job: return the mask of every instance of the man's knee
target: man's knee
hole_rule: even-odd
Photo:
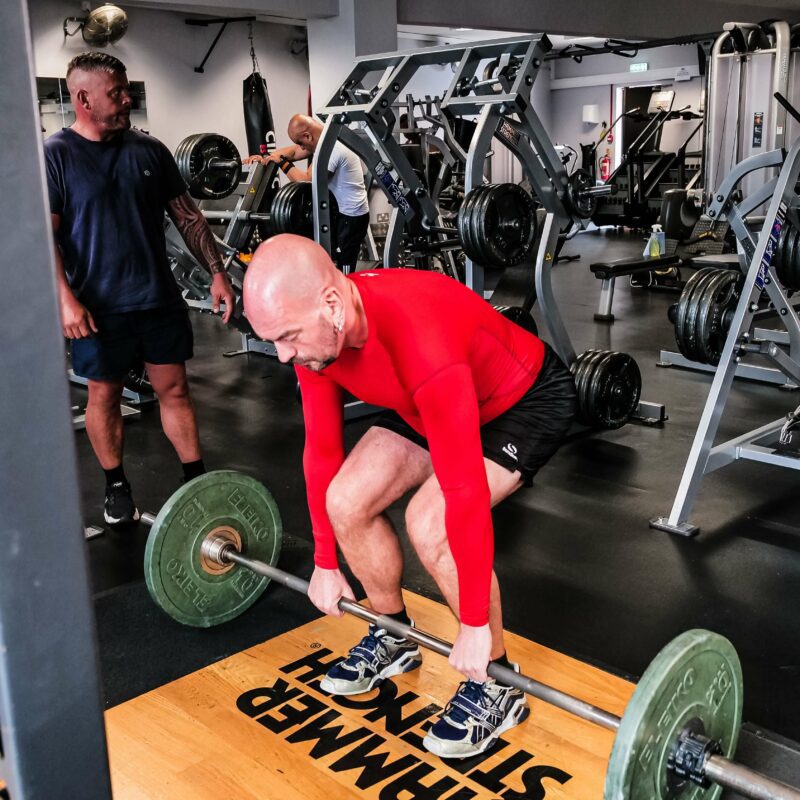
[[[149,373],[154,390],[161,403],[174,404],[181,404],[190,402],[189,386],[186,374],[183,369],[178,369],[166,371],[156,371],[151,369]]]
[[[326,495],[326,510],[337,537],[341,539],[347,537],[348,533],[355,530],[368,521],[368,513],[363,495],[358,489],[358,482],[344,477],[336,476],[329,485]]]
[[[122,395],[123,385],[122,381],[98,381],[90,380],[88,386],[88,405],[101,410],[118,410]]]

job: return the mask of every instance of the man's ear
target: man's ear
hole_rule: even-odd
[[[343,316],[344,305],[342,296],[338,288],[334,286],[329,286],[324,291],[322,295],[323,306],[327,315],[332,321],[335,327]]]
[[[79,104],[88,110],[92,108],[89,102],[88,93],[86,89],[81,89],[76,93],[76,98]]]

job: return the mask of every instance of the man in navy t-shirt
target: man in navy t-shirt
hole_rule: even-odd
[[[193,338],[187,310],[167,262],[164,232],[164,211],[168,213],[193,254],[213,275],[211,290],[215,312],[225,303],[223,322],[227,322],[234,306],[234,295],[208,224],[188,193],[172,156],[161,142],[130,127],[131,100],[125,66],[112,55],[92,51],[74,57],[67,68],[67,84],[77,121],[45,141],[46,172],[56,245],[57,282],[64,335],[70,339],[73,371],[88,380],[86,429],[96,455],[106,475],[105,518],[109,524],[131,523],[140,517],[122,466],[123,431],[120,402],[126,374],[142,361],[159,400],[163,429],[177,451],[187,480],[204,472],[195,413],[189,394],[185,363],[192,356]]]

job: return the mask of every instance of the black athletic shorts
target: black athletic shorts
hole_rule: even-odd
[[[569,429],[577,409],[575,384],[572,375],[549,345],[545,343],[545,354],[542,367],[533,385],[514,406],[481,427],[481,438],[484,457],[513,472],[520,470],[524,486],[530,486],[536,473],[556,452]],[[386,411],[376,418],[373,424],[388,429],[427,449],[427,441],[394,411]]]
[[[78,376],[95,380],[112,380],[124,378],[130,370],[143,362],[154,364],[174,364],[186,362],[193,354],[193,333],[187,308],[158,309],[110,314],[94,318],[99,331],[87,338],[71,341],[71,355],[72,369]]]
[[[333,244],[334,249],[333,258],[338,268],[346,274],[354,273],[356,268],[360,249],[368,230],[369,224],[369,213],[357,216],[348,216],[340,213],[335,222],[335,232]]]

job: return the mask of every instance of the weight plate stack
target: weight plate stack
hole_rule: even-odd
[[[641,393],[641,374],[635,359],[624,353],[601,350],[588,350],[577,357],[571,368],[575,379],[578,405],[577,419],[581,424],[600,429],[616,429],[626,424],[637,410]]]
[[[275,235],[283,233],[291,233],[313,239],[314,233],[314,213],[312,184],[308,182],[289,182],[276,191],[272,201],[270,212],[270,235]],[[331,224],[334,224],[338,211],[338,205],[333,194],[329,194]]]
[[[730,318],[739,300],[744,278],[740,272],[733,270],[722,270],[709,267],[698,270],[687,282],[682,292],[674,314],[674,327],[676,342],[682,355],[692,361],[714,365],[718,364],[727,335]]]
[[[688,279],[682,291],[675,311],[674,330],[677,345],[682,355],[691,361],[696,361],[700,358],[694,349],[694,326],[696,315],[696,294],[702,291],[703,283],[718,270],[707,266],[698,270]]]
[[[535,203],[529,194],[516,184],[507,183],[477,187],[468,194],[458,213],[457,228],[464,251],[470,259],[486,267],[503,268],[516,265],[525,259],[533,249],[537,228]]]
[[[698,301],[699,309],[695,324],[695,348],[701,362],[717,366],[728,335],[730,318],[739,301],[744,280],[744,276],[739,271],[721,270],[717,274],[709,278],[704,284],[703,290]]]
[[[238,186],[241,173],[241,158],[236,146],[227,138],[218,134],[206,133],[188,136],[179,145],[175,152],[175,159],[180,173],[187,185],[190,194],[197,199],[219,199],[229,196]]]

